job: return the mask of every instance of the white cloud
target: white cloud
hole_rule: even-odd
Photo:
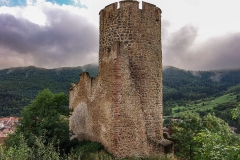
[[[24,18],[36,24],[43,25],[45,25],[46,21],[46,15],[42,12],[41,8],[34,6],[28,6],[23,10],[22,14],[23,18]]]
[[[78,66],[90,63],[98,62],[98,31],[97,27],[90,23],[87,18],[81,15],[81,9],[76,7],[63,5],[61,6],[47,2],[40,5],[29,5],[25,7],[0,7],[0,51],[0,68],[15,66],[35,65],[41,67],[46,67],[51,68],[69,66]]]

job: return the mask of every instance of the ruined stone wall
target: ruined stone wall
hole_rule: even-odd
[[[101,142],[110,153],[117,157],[122,157],[134,155],[140,156],[147,154],[158,154],[164,152],[161,143],[163,137],[162,130],[162,64],[161,41],[161,10],[154,5],[142,1],[142,9],[139,9],[139,2],[135,1],[120,1],[120,6],[118,9],[118,3],[114,3],[109,5],[100,11],[100,32],[99,63],[99,74],[96,79],[91,78],[86,72],[80,76],[80,82],[72,86],[70,93],[70,108],[74,109],[73,113],[70,119],[70,127],[76,135],[79,140],[86,139]]]

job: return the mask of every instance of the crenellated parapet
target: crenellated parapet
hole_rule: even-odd
[[[128,12],[131,13],[133,12],[131,11],[142,10],[144,12],[148,12],[150,16],[154,17],[155,16],[160,16],[161,12],[162,13],[160,8],[156,7],[156,5],[150,3],[144,2],[142,2],[142,9],[139,8],[139,2],[137,1],[130,0],[126,0],[124,1],[120,1],[119,4],[120,7],[118,9],[118,2],[113,3],[107,6],[99,12],[100,18],[100,19],[109,18],[113,12],[120,10],[130,11]]]
[[[142,9],[139,8],[139,2],[137,1],[125,0],[127,1],[120,1],[118,9],[118,3],[113,3],[107,6],[100,11],[100,32],[99,43],[100,41],[99,53],[100,59],[99,57],[100,70],[101,68],[101,61],[104,50],[108,50],[115,42],[119,42],[128,43],[129,46],[135,46],[139,44],[152,43],[153,39],[157,38],[160,43],[161,39],[161,9],[150,3],[142,2]],[[161,47],[161,44],[158,46]]]

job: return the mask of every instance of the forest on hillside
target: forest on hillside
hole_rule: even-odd
[[[21,110],[31,102],[36,96],[39,92],[47,88],[54,92],[54,93],[63,92],[67,94],[72,83],[77,83],[79,80],[79,74],[85,71],[89,72],[91,76],[95,77],[98,73],[98,67],[95,63],[80,67],[50,69],[38,68],[33,66],[12,68],[0,70],[0,116],[18,116]]]
[[[231,110],[238,105],[240,94],[238,85],[240,82],[240,70],[199,71],[189,71],[169,66],[164,66],[163,71],[163,98],[164,108],[163,110],[164,116],[173,116],[179,113],[192,109],[202,116],[206,115],[208,113],[213,113],[217,116],[223,119],[231,125],[234,126],[240,130],[238,120],[231,120]],[[71,84],[79,82],[79,74],[86,71],[89,72],[92,77],[96,77],[98,73],[98,67],[95,63],[80,67],[73,67],[50,69],[38,68],[34,66],[11,68],[0,70],[0,116],[19,116],[20,111],[31,102],[38,93],[46,88],[50,89],[54,93],[62,92],[68,94]],[[213,105],[209,108],[207,104],[214,100],[220,102]],[[232,94],[232,96],[227,97],[227,94]],[[219,100],[215,100],[215,98],[221,99]],[[227,101],[231,99],[231,103]],[[220,97],[226,95],[224,98]],[[223,101],[222,99],[228,99]]]

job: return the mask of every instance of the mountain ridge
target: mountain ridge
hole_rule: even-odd
[[[17,115],[22,108],[27,105],[31,100],[35,98],[38,93],[48,87],[53,93],[62,92],[67,94],[72,83],[77,83],[79,80],[79,74],[86,71],[93,77],[96,77],[98,73],[98,65],[95,63],[76,67],[64,67],[52,69],[40,68],[34,66],[22,67],[13,67],[0,70],[0,116]],[[186,101],[200,99],[219,94],[225,91],[230,87],[240,83],[240,70],[203,71],[192,71],[180,69],[172,66],[163,66],[163,99],[164,103],[173,100],[178,101],[182,99]]]

